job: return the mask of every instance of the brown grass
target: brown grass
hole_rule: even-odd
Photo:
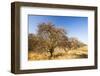
[[[88,56],[88,50],[87,46],[82,47],[77,49],[64,51],[64,50],[60,48],[56,48],[54,53],[53,54],[52,60],[59,59],[72,59],[83,58],[87,58]],[[49,60],[50,53],[44,52],[46,53],[38,53],[31,51],[29,51],[28,56],[28,60]]]

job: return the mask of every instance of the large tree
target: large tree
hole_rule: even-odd
[[[56,26],[51,23],[42,23],[38,25],[38,32],[37,36],[43,41],[44,41],[44,45],[40,45],[43,46],[45,46],[45,48],[49,53],[50,51],[50,58],[52,58],[54,50],[56,47],[63,47],[63,48],[67,46],[68,40],[67,33],[64,29],[55,27]]]

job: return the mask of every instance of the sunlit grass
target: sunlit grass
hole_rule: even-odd
[[[72,59],[83,58],[87,58],[88,56],[88,47],[86,46],[83,47],[71,50],[69,50],[65,51],[64,49],[60,48],[56,48],[54,54],[53,52],[53,57],[51,58],[52,60],[59,59],[57,60],[62,59]],[[28,54],[28,60],[32,61],[33,60],[49,60],[50,53],[49,52],[39,53],[31,51],[29,51]]]

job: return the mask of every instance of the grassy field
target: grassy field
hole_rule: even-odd
[[[53,57],[50,59],[54,60],[67,59],[75,59],[79,58],[77,59],[82,58],[87,58],[88,56],[88,47],[86,46],[83,47],[71,50],[66,51],[60,48],[56,48],[53,54]],[[28,60],[32,61],[33,60],[49,60],[50,53],[49,52],[45,52],[40,54],[41,53],[32,52],[34,51],[29,51],[28,54]]]

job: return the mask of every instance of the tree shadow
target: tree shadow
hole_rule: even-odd
[[[80,58],[88,58],[88,55],[86,54],[81,54],[79,55],[78,53],[77,57]]]

